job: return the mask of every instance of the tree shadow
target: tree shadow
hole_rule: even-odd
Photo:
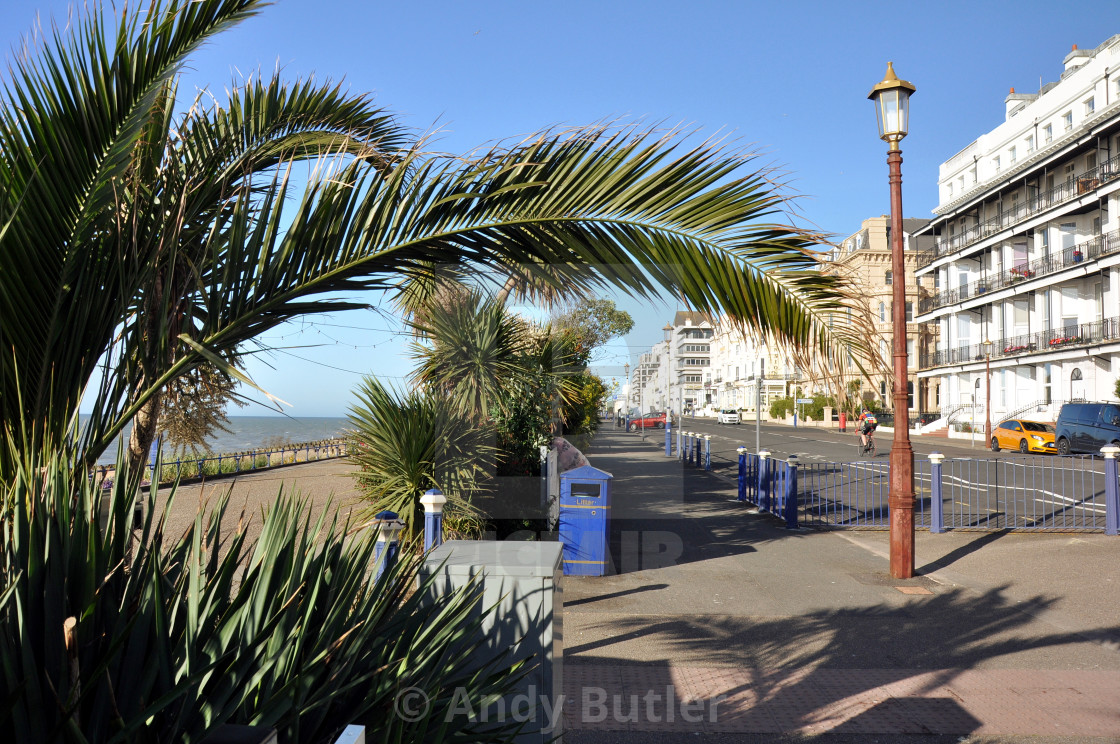
[[[981,726],[975,712],[962,705],[979,684],[992,684],[992,674],[1023,680],[1021,669],[992,670],[991,661],[1011,656],[1010,667],[1058,655],[1060,647],[1087,643],[1089,634],[1106,637],[1120,631],[1120,627],[1101,628],[1091,634],[1059,633],[1040,634],[1032,618],[1003,596],[1004,586],[978,595],[955,589],[897,604],[815,611],[788,617],[673,616],[619,617],[581,629],[599,640],[568,645],[565,651],[566,724],[569,729],[763,733],[970,734]],[[664,709],[628,703],[658,695],[662,708],[677,706],[676,720],[666,720]],[[638,645],[671,662],[636,662]],[[1056,600],[1038,596],[1029,603],[1034,612],[1051,608]],[[619,711],[602,707],[598,690],[621,701]],[[692,718],[681,716],[681,705],[691,699],[700,704]],[[1084,647],[1073,653],[1087,658],[1093,651]],[[1036,699],[1045,700],[1048,690],[1041,689]]]

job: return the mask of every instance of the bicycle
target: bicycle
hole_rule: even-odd
[[[874,457],[876,453],[876,449],[874,435],[874,430],[867,435],[867,446],[863,444],[861,436],[857,431],[856,440],[857,456],[865,456]]]

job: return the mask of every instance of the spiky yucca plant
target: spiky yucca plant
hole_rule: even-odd
[[[199,742],[224,722],[276,727],[283,742],[331,742],[348,722],[365,723],[373,741],[490,741],[494,733],[479,733],[472,722],[448,714],[457,693],[475,704],[504,692],[519,673],[517,664],[499,659],[481,667],[471,655],[478,644],[478,595],[470,588],[437,598],[426,581],[417,585],[419,558],[403,552],[399,563],[375,581],[372,576],[374,535],[367,529],[354,531],[327,512],[314,518],[300,498],[282,494],[266,516],[258,540],[247,542],[244,530],[222,535],[220,525],[228,504],[223,497],[209,513],[199,513],[183,536],[167,535],[165,524],[175,493],[163,504],[149,491],[144,524],[133,534],[132,508],[136,495],[120,477],[106,499],[89,483],[75,495],[67,461],[59,458],[21,470],[4,495],[8,502],[0,558],[0,740],[18,742]],[[428,700],[426,714],[405,720],[393,710],[398,693],[412,687]]]

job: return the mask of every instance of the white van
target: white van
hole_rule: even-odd
[[[722,424],[740,424],[741,421],[738,409],[721,409],[717,415],[717,423]]]

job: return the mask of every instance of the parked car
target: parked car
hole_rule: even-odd
[[[1058,453],[1064,455],[1075,453],[1099,453],[1100,448],[1109,444],[1120,445],[1120,405],[1113,403],[1067,403],[1061,407],[1056,424],[1056,443]]]
[[[721,409],[717,415],[717,423],[722,424],[740,424],[741,421],[738,409],[729,409]]]
[[[993,430],[990,444],[992,451],[998,452],[1001,448],[1010,449],[1015,449],[1024,454],[1032,452],[1047,453],[1053,454],[1056,450],[1055,443],[1055,426],[1049,423],[1031,421],[1019,419],[1005,420]]]
[[[664,429],[666,424],[666,415],[663,411],[662,413],[650,414],[631,419],[629,428],[630,432],[648,428]]]

